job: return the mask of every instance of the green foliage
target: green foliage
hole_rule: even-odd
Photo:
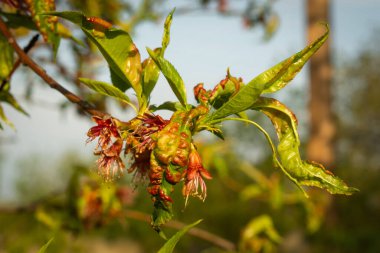
[[[199,224],[202,220],[198,220],[198,221],[186,226],[183,228],[170,238],[158,252],[159,253],[172,253],[176,245],[183,235],[184,235],[192,228]]]
[[[33,20],[47,41],[53,45],[53,52],[57,50],[60,36],[70,37],[72,33],[65,31],[57,32],[57,17],[64,18],[79,26],[90,41],[95,44],[109,65],[112,84],[84,78],[78,80],[97,93],[115,98],[132,106],[136,112],[135,117],[127,121],[123,119],[119,120],[109,115],[93,118],[97,125],[92,127],[88,132],[89,141],[98,140],[94,154],[99,156],[97,163],[99,172],[107,181],[118,175],[126,168],[120,155],[129,155],[131,159],[129,172],[135,173],[134,179],[149,180],[148,191],[153,202],[152,225],[153,229],[161,233],[161,226],[174,217],[174,200],[176,185],[182,185],[182,195],[187,206],[189,196],[199,197],[203,202],[207,195],[206,180],[213,179],[210,173],[205,167],[193,138],[197,133],[206,130],[223,139],[224,136],[219,124],[225,121],[232,120],[250,123],[259,129],[268,141],[273,152],[274,165],[280,167],[283,173],[303,191],[302,186],[314,186],[322,188],[333,194],[351,194],[358,190],[347,186],[341,179],[333,175],[319,164],[302,160],[299,151],[300,142],[297,131],[297,120],[294,114],[279,101],[261,96],[262,94],[275,92],[285,87],[302,68],[310,57],[321,47],[328,37],[328,30],[312,44],[262,73],[246,84],[240,79],[232,76],[227,71],[227,76],[210,91],[206,91],[202,84],[195,87],[194,91],[198,104],[194,105],[188,104],[185,84],[178,71],[163,55],[170,41],[170,28],[174,10],[166,17],[161,47],[154,50],[147,48],[150,57],[142,62],[140,54],[129,34],[124,30],[116,28],[109,22],[97,17],[88,17],[79,12],[54,12],[55,7],[51,1],[35,0],[31,6]],[[74,225],[68,224],[69,229],[77,229],[81,220],[86,228],[94,227],[107,222],[109,217],[119,217],[123,210],[122,200],[116,188],[98,186],[96,179],[84,183],[79,191],[74,187],[71,194],[80,196],[78,201],[70,203],[70,212],[75,213]],[[242,249],[269,252],[280,239],[269,216],[264,215],[251,221],[243,232]],[[269,192],[272,208],[278,208],[284,202],[278,180],[273,181],[247,187],[242,195],[246,200]],[[160,71],[164,76],[179,102],[164,102],[159,106],[150,105],[151,94],[157,82]],[[275,128],[278,138],[277,148],[264,128],[247,117],[246,110],[255,110],[268,116]],[[13,67],[13,49],[9,47],[6,38],[1,39],[1,79],[6,81]],[[51,213],[43,207],[36,207],[35,218],[52,230],[63,229],[64,224],[56,220],[55,212]],[[191,228],[200,222],[200,220],[181,230],[164,245],[159,252],[172,252],[179,239]],[[21,112],[26,113],[9,92],[9,83],[1,86],[0,101],[7,102]],[[132,102],[124,92],[131,87],[135,91],[139,109],[134,108]],[[173,111],[171,118],[166,120],[152,112],[163,109]],[[4,122],[10,124],[3,111],[0,106],[0,116]],[[255,246],[249,245],[252,240],[261,242]],[[73,185],[78,184],[78,178],[73,177]],[[10,15],[8,22],[13,18],[25,18]],[[235,113],[239,118],[228,118]],[[45,250],[51,241],[40,250]]]
[[[102,26],[95,22],[92,22],[91,19],[78,12],[51,12],[45,14],[54,15],[66,19],[81,27],[81,28],[88,38],[96,45],[107,61],[111,69],[116,76],[124,82],[113,83],[121,90],[124,91],[131,87],[135,90],[138,98],[141,98],[142,90],[140,84],[140,76],[141,68],[140,55],[129,34],[122,30],[114,28]]]
[[[105,82],[98,81],[85,78],[79,78],[80,81],[88,87],[96,92],[100,93],[100,94],[112,97],[117,99],[122,102],[126,103],[133,106],[131,103],[131,101],[128,96],[116,87],[109,84]]]
[[[184,82],[178,72],[172,64],[161,56],[155,54],[151,49],[147,48],[147,50],[150,56],[154,61],[157,65],[160,70],[165,77],[169,84],[172,90],[175,94],[178,99],[184,107],[186,107],[187,103],[186,91]]]

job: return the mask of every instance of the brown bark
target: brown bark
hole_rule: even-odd
[[[332,109],[332,93],[331,89],[332,77],[332,68],[330,56],[330,38],[325,43],[320,49],[310,60],[310,98],[309,102],[310,124],[310,135],[307,147],[307,155],[308,159],[324,164],[326,166],[330,166],[335,162],[334,141],[336,133],[336,126]],[[323,33],[324,28],[319,22],[325,22],[329,23],[329,0],[307,0],[308,38],[309,42],[313,41]]]

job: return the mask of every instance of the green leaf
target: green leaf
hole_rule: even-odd
[[[13,124],[6,116],[1,105],[0,106],[0,117],[4,122],[5,123],[12,128],[15,129],[14,125]],[[0,128],[3,129],[2,125],[0,123]]]
[[[179,110],[183,110],[184,109],[182,105],[178,102],[174,102],[168,101],[158,106],[152,105],[148,108],[152,111],[165,110],[173,111],[174,112]]]
[[[7,79],[13,67],[14,61],[14,52],[13,47],[9,44],[7,40],[1,32],[0,35],[0,83],[5,79]]]
[[[301,51],[297,53],[283,61],[271,68],[267,71],[250,81],[258,84],[261,83],[265,83],[265,88],[263,93],[271,93],[283,88],[293,79],[311,57],[324,43],[327,39],[329,34],[329,29],[326,23],[326,32],[320,37],[310,45],[306,47]]]
[[[123,91],[131,87],[135,90],[140,105],[142,102],[142,97],[141,74],[142,70],[141,63],[140,54],[128,33],[123,30],[102,26],[97,23],[92,21],[81,13],[68,11],[69,12],[51,12],[45,14],[58,16],[68,20],[80,26],[86,35],[98,48],[110,66],[111,72],[111,76],[117,76],[111,79],[119,81],[115,84]]]
[[[166,18],[164,25],[164,30],[162,42],[162,49],[159,55],[162,57],[164,56],[164,53],[170,41],[170,29],[172,21],[172,18],[175,11],[175,7],[168,15]]]
[[[12,94],[7,91],[3,91],[1,92],[0,93],[0,101],[5,102],[12,106],[13,108],[27,116],[29,116],[27,112],[24,110],[13,96]]]
[[[103,95],[109,96],[117,99],[123,102],[130,104],[130,100],[128,96],[116,87],[112,85],[105,82],[83,78],[79,78],[80,81],[88,87],[93,90]]]
[[[295,179],[297,184],[308,186],[315,186],[325,189],[333,194],[342,194],[351,195],[358,190],[348,186],[340,179],[325,169],[322,165],[313,162],[303,161],[300,156],[299,149],[300,143],[296,127],[297,123],[295,116],[286,106],[274,99],[261,97],[252,107],[252,109],[260,111],[269,117],[275,128],[279,141],[277,148],[281,164],[287,173],[286,173],[292,180]]]
[[[39,253],[45,253],[47,249],[54,239],[55,238],[51,238],[47,243],[42,246],[38,252]]]
[[[328,36],[328,29],[325,34],[318,39],[313,43],[294,55],[281,62],[257,76],[246,85],[234,96],[227,102],[212,114],[209,117],[210,120],[220,119],[246,110],[251,108],[261,94],[264,93],[274,92],[282,88],[295,77],[295,76],[302,68],[306,62],[322,45],[326,40]]]
[[[37,0],[32,0],[29,4],[29,9],[31,13],[32,18],[34,22],[43,36],[44,40],[52,45],[55,58],[60,42],[60,37],[57,32],[57,17],[50,17],[39,14],[52,11],[56,10],[55,9],[55,1]]]
[[[198,221],[186,226],[179,231],[167,241],[164,245],[158,252],[159,253],[172,253],[176,245],[183,235],[185,234],[192,228],[199,224],[202,220],[198,220]]]
[[[151,49],[147,48],[147,50],[150,56],[154,61],[157,65],[165,77],[176,96],[183,106],[186,107],[187,103],[186,91],[184,83],[181,77],[178,72],[171,63],[162,57],[155,54]]]
[[[150,95],[156,84],[158,80],[159,76],[159,69],[157,65],[155,63],[152,58],[147,58],[142,64],[143,71],[142,72],[143,93],[146,99],[146,101],[149,101]],[[153,51],[157,54],[161,54],[159,53],[162,52],[161,48],[158,48]]]
[[[38,30],[38,28],[31,17],[17,13],[7,13],[0,11],[0,15],[4,17],[7,21],[6,23],[9,28],[13,28],[13,29],[21,27],[24,27],[31,30]]]

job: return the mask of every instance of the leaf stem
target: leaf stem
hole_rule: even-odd
[[[6,25],[2,18],[0,16],[0,30],[8,40],[8,42],[14,49],[22,63],[26,65],[31,69],[45,81],[47,85],[61,93],[64,96],[71,102],[78,105],[84,111],[93,116],[105,117],[106,113],[98,110],[92,105],[86,101],[83,100],[79,97],[65,88],[54,79],[46,73],[47,72],[43,69],[34,61],[22,50],[13,36]]]

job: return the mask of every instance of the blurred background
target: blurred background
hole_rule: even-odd
[[[206,134],[197,140],[205,166],[213,174],[213,180],[207,182],[208,196],[204,203],[193,198],[185,209],[182,196],[176,195],[175,220],[164,229],[171,236],[182,226],[203,218],[203,222],[191,233],[182,238],[175,252],[380,252],[378,236],[380,229],[380,156],[380,99],[380,36],[380,0],[304,0],[217,0],[139,1],[114,0],[76,1],[56,1],[57,10],[80,10],[89,16],[99,16],[130,32],[143,58],[148,57],[144,47],[154,48],[161,44],[164,17],[176,6],[171,32],[171,41],[165,56],[177,69],[186,83],[187,93],[192,102],[193,86],[202,81],[209,90],[225,77],[227,68],[236,76],[247,82],[266,69],[300,50],[323,33],[322,21],[330,24],[330,39],[292,82],[275,96],[295,112],[298,117],[303,157],[320,162],[350,185],[361,190],[352,196],[333,196],[319,189],[307,189],[310,196],[309,200],[279,171],[272,164],[270,149],[260,132],[243,124],[231,123],[224,126],[226,141],[222,142]],[[15,126],[16,130],[5,126],[0,135],[0,252],[36,252],[49,238],[55,238],[47,252],[156,252],[164,242],[149,225],[151,202],[144,186],[134,187],[128,174],[114,183],[106,184],[97,176],[95,168],[96,157],[92,155],[93,145],[86,145],[87,131],[93,124],[88,117],[45,84],[24,66],[11,79],[12,92],[30,116],[22,115],[7,105],[3,106],[5,113]],[[106,81],[110,79],[106,63],[80,31],[73,28],[74,37],[89,45],[84,47],[69,40],[62,41],[55,64],[52,59],[51,50],[41,43],[30,53],[47,71],[68,88],[114,116],[126,120],[134,116],[130,109],[92,93],[78,82],[77,77],[86,77]],[[158,104],[176,97],[168,91],[166,80],[161,77],[153,93],[152,104]],[[15,29],[20,44],[25,45],[34,34]],[[263,125],[274,135],[270,123],[263,117],[253,113],[248,116]],[[162,116],[168,118],[171,114],[165,111]]]

